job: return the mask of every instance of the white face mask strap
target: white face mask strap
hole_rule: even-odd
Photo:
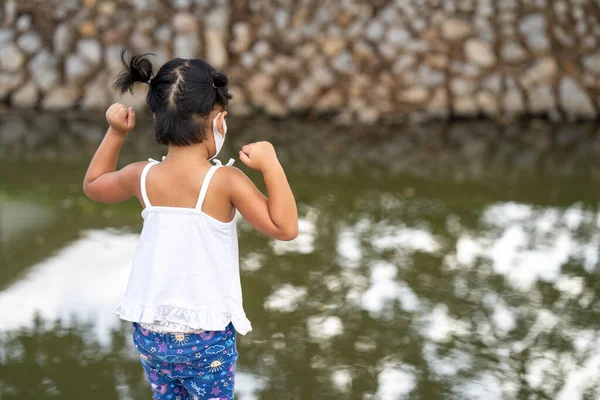
[[[215,154],[209,160],[214,159],[218,154],[222,148],[224,143],[226,132],[227,134],[227,128],[224,118],[223,121],[223,133],[221,134],[218,130],[217,123],[218,119],[222,113],[220,111],[213,120],[213,133],[215,144]]]
[[[217,123],[219,116],[223,113],[219,112],[215,117],[213,120],[213,128],[214,134],[220,134],[220,131],[219,133]],[[222,122],[225,124],[225,121]]]

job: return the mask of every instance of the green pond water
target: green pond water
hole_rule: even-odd
[[[232,119],[223,161],[246,141],[273,140],[297,198],[301,231],[295,242],[277,242],[260,235],[239,217],[240,259],[245,308],[255,330],[238,338],[239,360],[235,399],[600,399],[600,281],[599,266],[600,136],[595,125],[551,126],[542,123],[499,127],[480,122],[396,128],[366,127],[333,128],[324,122]],[[80,182],[106,125],[102,120],[80,120],[69,116],[3,114],[0,125],[0,399],[151,399],[151,393],[131,342],[131,327],[111,313],[124,286],[142,222],[137,200],[115,205],[95,204],[83,196]],[[161,157],[165,150],[154,145],[142,121],[123,149],[122,162]],[[262,187],[258,174],[246,171]]]

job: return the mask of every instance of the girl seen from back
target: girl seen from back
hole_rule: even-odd
[[[261,233],[280,240],[295,239],[298,229],[297,209],[291,189],[272,145],[265,141],[242,146],[238,156],[244,164],[263,173],[268,199],[262,194],[244,173],[229,163],[223,167],[217,159],[214,166],[210,161],[219,153],[225,139],[227,108],[230,98],[227,78],[201,59],[174,59],[164,64],[154,76],[148,55],[133,55],[129,63],[123,58],[125,68],[115,81],[114,88],[121,92],[132,91],[136,81],[149,84],[147,103],[154,118],[154,133],[158,143],[169,146],[167,156],[161,161],[140,161],[116,170],[120,149],[127,135],[135,126],[135,111],[121,104],[113,104],[106,112],[109,128],[90,164],[83,182],[84,193],[91,199],[103,203],[117,203],[136,196],[143,207],[142,216],[144,221],[127,288],[115,311],[122,319],[133,322],[133,339],[156,399],[234,399],[236,355],[236,331],[244,335],[252,329],[243,309],[238,259],[237,233],[234,218],[236,210]]]

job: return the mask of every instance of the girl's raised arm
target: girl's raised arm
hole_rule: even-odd
[[[120,151],[127,134],[135,125],[135,114],[133,109],[117,103],[110,106],[105,115],[110,126],[103,140],[95,154],[89,166],[83,182],[83,191],[90,199],[103,203],[117,203],[138,195],[139,187],[139,179],[142,169],[148,162],[139,162],[130,164],[117,172],[116,167]]]
[[[240,212],[244,218],[260,232],[275,239],[284,240],[291,240],[297,237],[298,231],[298,216],[295,200],[284,171],[271,144],[267,142],[259,142],[244,146],[240,152],[240,159],[248,166],[261,172],[264,178],[267,189],[268,199],[263,195],[243,172],[235,168],[228,168],[231,178],[230,196],[232,203]]]

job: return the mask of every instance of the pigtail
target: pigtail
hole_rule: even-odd
[[[133,94],[133,87],[136,82],[141,82],[150,83],[152,75],[152,65],[148,57],[153,53],[133,54],[129,62],[125,60],[126,49],[124,48],[121,53],[121,60],[124,66],[124,68],[115,79],[113,83],[113,89],[123,94],[127,91]]]
[[[217,72],[213,72],[212,75],[213,79],[213,83],[216,88],[220,88],[224,87],[228,85],[228,80],[227,76],[221,73]]]
[[[215,104],[219,104],[223,106],[223,107],[227,107],[228,101],[232,99],[232,95],[229,93],[227,85],[228,85],[228,80],[227,76],[221,73],[217,72],[213,72],[212,75],[213,81],[213,85],[215,89]]]

